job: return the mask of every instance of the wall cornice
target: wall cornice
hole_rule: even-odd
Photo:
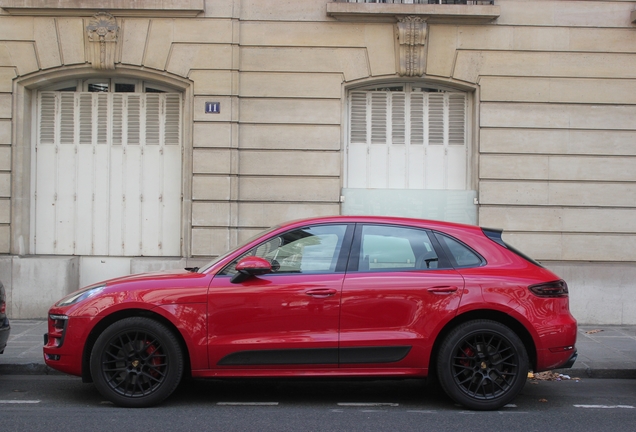
[[[149,0],[133,2],[126,0],[56,0],[52,1],[42,0],[0,0],[0,8],[10,15],[46,16],[91,16],[101,11],[106,11],[115,16],[122,17],[127,16],[136,17],[194,17],[205,11],[205,0]]]
[[[427,4],[369,3],[328,2],[327,7],[327,15],[341,21],[388,22],[396,22],[402,16],[417,16],[426,20],[429,24],[440,23],[486,23],[497,19],[500,15],[500,7],[492,5]]]

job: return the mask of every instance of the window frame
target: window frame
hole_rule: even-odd
[[[355,224],[351,223],[344,223],[329,223],[308,225],[294,228],[268,236],[261,241],[233,259],[220,270],[216,273],[214,277],[233,277],[236,272],[233,268],[243,258],[250,255],[263,245],[272,240],[295,231],[311,228],[329,226],[344,226],[345,230],[342,242],[336,263],[335,271],[284,272],[283,273],[272,272],[262,276],[287,276],[310,275],[339,274],[344,274],[347,270],[347,266],[351,250],[351,246],[354,236]]]
[[[411,80],[400,80],[398,81],[382,81],[346,88],[345,96],[343,137],[344,147],[343,170],[342,182],[343,188],[360,189],[358,188],[375,189],[379,186],[369,185],[369,178],[365,179],[367,186],[359,186],[360,179],[355,180],[352,176],[353,170],[351,165],[352,151],[352,144],[360,147],[361,143],[352,141],[352,93],[376,91],[381,92],[400,92],[404,94],[444,94],[446,98],[450,98],[449,94],[461,94],[464,98],[464,121],[463,128],[464,142],[462,146],[464,151],[463,181],[457,182],[450,171],[445,172],[442,190],[473,190],[476,183],[475,153],[473,154],[475,129],[474,106],[476,89],[459,84],[455,85],[427,81],[423,82]],[[445,140],[442,144],[430,144],[430,140],[426,140],[421,144],[412,144],[413,118],[409,113],[410,121],[405,123],[405,133],[409,128],[411,139],[397,144],[399,147],[409,148],[423,146],[425,150],[430,146],[443,149],[445,162],[449,157],[448,149],[458,147],[455,143],[451,143],[452,125],[445,121],[451,121],[449,117],[445,116],[444,130]],[[415,179],[415,183],[423,181],[425,186],[416,185],[411,187],[411,180],[407,174],[405,186],[399,187],[391,184],[391,180],[388,176],[386,189],[409,190],[436,190],[440,188],[436,185],[428,185],[425,172],[422,180]],[[369,131],[366,135],[367,159],[365,164],[369,164],[369,150],[375,146],[381,145],[372,142],[372,138]],[[386,132],[387,138],[384,144],[389,149],[396,144],[392,144],[392,126],[387,123]],[[370,107],[367,113],[366,128],[371,129],[369,122],[372,115]],[[429,136],[429,125],[425,120],[424,129],[424,135]],[[405,108],[410,112],[413,101],[405,104]],[[445,105],[444,112],[451,113],[451,108]],[[426,155],[424,161],[426,167],[426,160],[434,156]],[[413,91],[419,88],[429,91]],[[386,110],[391,110],[393,106],[389,105]],[[456,185],[463,183],[461,187]],[[401,90],[396,89],[401,86]]]
[[[449,270],[454,268],[449,259],[446,250],[440,244],[433,231],[427,228],[417,227],[395,224],[371,223],[357,223],[356,226],[347,268],[347,273],[351,272],[356,273],[377,273],[400,272],[424,272]],[[422,231],[426,234],[438,257],[438,268],[429,268],[395,269],[389,268],[385,269],[359,270],[359,265],[362,247],[362,234],[364,226],[370,226],[407,229],[418,231]]]
[[[437,231],[433,231],[433,234],[436,239],[439,246],[443,249],[451,264],[455,269],[474,268],[478,268],[487,265],[487,260],[480,254],[471,247],[464,242],[455,237],[442,232]],[[438,236],[446,237],[458,243],[467,249],[474,254],[481,260],[480,264],[476,265],[466,265],[462,266],[457,263],[453,255],[448,247]]]
[[[184,149],[187,143],[184,125],[186,114],[184,102],[187,96],[186,89],[158,83],[155,86],[155,81],[150,79],[144,79],[109,77],[98,78],[92,77],[59,81],[51,85],[34,89],[31,94],[32,102],[32,118],[31,123],[34,139],[30,146],[30,188],[33,192],[29,200],[29,254],[51,254],[57,256],[70,255],[65,251],[45,252],[37,250],[37,229],[38,209],[35,200],[38,185],[36,179],[38,173],[37,160],[37,148],[40,144],[40,128],[41,116],[40,111],[41,95],[45,93],[59,93],[63,95],[74,94],[75,100],[83,94],[91,95],[104,93],[112,96],[116,94],[125,95],[134,95],[141,98],[152,97],[147,95],[171,95],[165,96],[159,96],[165,98],[178,96],[179,103],[178,122],[178,145],[165,142],[157,147],[162,149],[166,146],[177,148],[182,156],[179,162],[181,175],[179,181],[180,197],[178,209],[179,217],[179,223],[173,231],[180,233],[178,241],[164,242],[164,233],[160,234],[159,252],[148,254],[145,248],[140,248],[139,253],[129,253],[127,248],[122,247],[121,254],[116,251],[103,253],[77,251],[74,240],[72,255],[87,256],[135,257],[140,256],[166,257],[181,256],[189,253],[186,244],[190,245],[190,232],[191,223],[187,216],[190,209],[184,206],[183,197],[188,190],[183,180],[188,166],[184,158]],[[109,92],[88,92],[88,85],[92,83],[107,83],[109,87]],[[135,92],[115,92],[115,84],[135,84]],[[159,86],[167,92],[148,92],[142,91],[142,83],[147,83],[154,88]],[[80,144],[95,147],[95,143],[80,143],[76,130],[74,141],[71,145],[76,146]],[[79,116],[75,115],[75,130],[79,128]],[[113,119],[110,115],[107,120],[109,128]],[[59,122],[57,110],[55,116],[55,125]],[[51,145],[60,146],[59,138]],[[166,244],[172,245],[171,249],[163,249]],[[76,215],[73,220],[73,224],[78,224]],[[73,230],[76,236],[78,229],[75,225]],[[92,131],[92,141],[96,132]],[[113,143],[107,145],[112,148]]]

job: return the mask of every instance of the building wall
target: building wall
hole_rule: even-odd
[[[395,23],[378,21],[370,14],[359,21],[337,20],[326,13],[327,0],[191,0],[129,11],[124,0],[104,2],[120,27],[114,73],[178,82],[185,94],[184,193],[182,257],[161,260],[108,258],[52,259],[29,255],[31,108],[31,92],[64,74],[93,74],[85,26],[95,11],[86,9],[87,2],[66,0],[61,9],[39,9],[45,2],[38,0],[2,0],[0,15],[0,254],[0,276],[14,301],[8,306],[12,317],[43,317],[51,300],[79,287],[130,267],[131,271],[181,266],[219,254],[263,228],[288,219],[339,213],[346,125],[345,95],[348,87],[390,79],[397,79]],[[569,279],[574,316],[584,323],[636,324],[636,284],[615,269],[629,269],[636,260],[636,29],[633,1],[497,0],[500,16],[490,23],[465,23],[459,20],[429,24],[425,80],[466,89],[474,93],[472,180],[479,194],[479,225],[504,228],[507,240]],[[40,260],[43,269],[62,265],[57,282],[46,287],[25,268],[38,270]],[[25,305],[20,297],[39,289],[50,293],[36,304]],[[220,114],[205,114],[205,102],[221,102]],[[597,312],[601,303],[608,312]]]

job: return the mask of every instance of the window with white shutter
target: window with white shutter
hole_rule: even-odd
[[[468,190],[468,98],[466,93],[425,87],[410,83],[396,85],[352,90],[348,92],[348,139],[345,158],[345,177],[343,193],[345,200],[341,210],[345,214],[386,214],[443,219],[476,223],[475,191]]]
[[[97,83],[79,84],[77,88],[84,91],[40,91],[37,98],[38,128],[34,162],[35,178],[33,244],[36,254],[124,256],[181,256],[181,93],[131,92],[137,85],[125,83],[118,87],[103,79]]]
[[[466,189],[467,154],[466,131],[466,94],[426,89],[406,85],[397,92],[394,87],[368,90],[354,90],[349,93],[349,134],[346,187],[357,188],[424,189]]]

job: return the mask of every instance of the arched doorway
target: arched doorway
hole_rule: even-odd
[[[59,82],[37,90],[35,98],[35,138],[32,158],[31,249],[35,254],[121,256],[181,256],[182,148],[182,95],[179,90],[146,80],[102,77]]]

